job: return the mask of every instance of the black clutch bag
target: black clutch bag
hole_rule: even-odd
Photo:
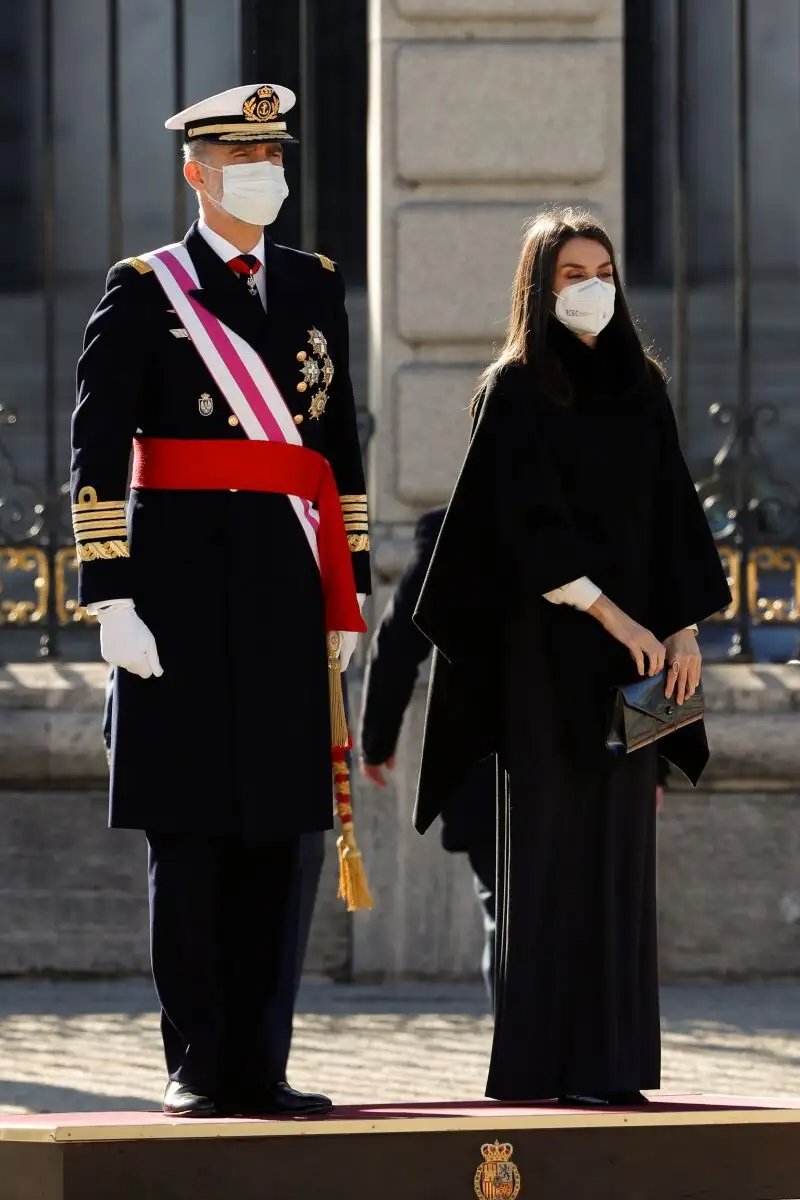
[[[703,718],[704,714],[704,698],[701,684],[691,698],[678,705],[674,697],[667,699],[664,693],[667,677],[666,670],[653,677],[647,677],[613,690],[609,728],[606,744],[608,749],[617,753],[630,753]]]

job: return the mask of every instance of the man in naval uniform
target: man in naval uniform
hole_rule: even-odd
[[[293,141],[284,118],[296,99],[288,89],[266,84],[235,88],[190,107],[165,124],[183,133],[186,180],[198,195],[200,215],[183,242],[116,264],[86,331],[72,431],[72,499],[82,602],[99,618],[102,656],[115,667],[111,748],[110,825],[144,830],[148,846],[152,956],[169,1076],[163,1109],[169,1114],[201,1117],[319,1112],[331,1107],[327,1097],[295,1092],[271,1068],[267,1022],[284,947],[300,837],[332,826],[330,673],[345,669],[364,625],[360,610],[370,586],[366,497],[348,358],[348,330],[343,279],[331,260],[276,245],[265,233],[287,195],[282,166],[284,144]],[[133,446],[130,502],[125,497]]]

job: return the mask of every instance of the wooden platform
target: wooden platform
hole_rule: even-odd
[[[0,1200],[273,1200],[469,1200],[476,1195],[486,1200],[624,1200],[800,1200],[800,1101],[700,1095],[678,1096],[635,1110],[591,1111],[497,1105],[489,1102],[398,1105],[336,1109],[326,1117],[261,1121],[234,1120],[204,1121],[169,1119],[158,1113],[106,1113],[0,1116]]]

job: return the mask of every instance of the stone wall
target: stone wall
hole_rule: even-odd
[[[591,205],[620,239],[622,227],[622,0],[372,0],[370,40],[369,218],[370,400],[376,419],[369,486],[376,569],[372,617],[376,621],[407,555],[412,524],[422,510],[448,499],[470,429],[466,411],[479,374],[504,336],[512,281],[527,220],[547,201]],[[395,789],[388,795],[358,794],[360,839],[365,839],[382,901],[374,916],[354,921],[354,965],[359,976],[402,969],[438,977],[475,971],[481,934],[468,869],[462,856],[443,857],[436,836],[418,839],[409,821],[425,695],[421,688],[413,702],[399,751]]]
[[[621,233],[622,25],[620,0],[373,0],[370,36],[371,70],[369,149],[369,290],[372,316],[371,397],[378,424],[371,485],[372,517],[382,526],[412,519],[419,509],[442,500],[450,491],[466,437],[465,409],[478,374],[504,330],[511,284],[526,220],[545,201],[589,202],[608,222],[615,236]]]
[[[140,973],[148,970],[145,851],[141,834],[106,830],[105,757],[99,732],[106,670],[102,665],[25,665],[0,670],[0,975],[31,972]],[[706,672],[713,757],[700,791],[670,789],[660,821],[660,897],[662,964],[665,979],[800,975],[800,667],[712,666]],[[400,767],[387,794],[356,785],[357,826],[377,904],[374,912],[348,917],[335,897],[336,855],[331,836],[307,965],[308,974],[334,977],[455,979],[477,976],[481,939],[480,920],[465,856],[444,854],[435,831],[421,839],[410,831],[410,818],[421,729],[421,704],[414,705],[404,728]]]
[[[107,771],[101,726],[107,668],[102,663],[74,664],[14,664],[0,670],[0,975],[31,972],[56,972],[110,974],[146,973],[149,969],[146,854],[142,833],[107,830]],[[347,915],[336,901],[336,854],[331,835],[308,962],[309,973],[339,978],[349,970],[350,929]]]

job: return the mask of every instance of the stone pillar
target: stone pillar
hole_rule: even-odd
[[[372,451],[370,490],[376,554],[376,619],[407,552],[409,534],[420,511],[447,500],[468,437],[467,407],[479,373],[503,338],[511,284],[525,222],[543,203],[561,201],[590,205],[620,237],[622,196],[622,0],[371,0],[369,160],[369,291],[371,307],[371,402],[377,425]],[[355,920],[354,963],[356,975],[404,974],[445,976],[477,970],[479,933],[466,862],[445,857],[433,832],[423,842],[409,828],[424,700],[421,689],[404,731],[394,789],[388,797],[358,790],[359,836],[364,842],[379,903],[373,914]]]

